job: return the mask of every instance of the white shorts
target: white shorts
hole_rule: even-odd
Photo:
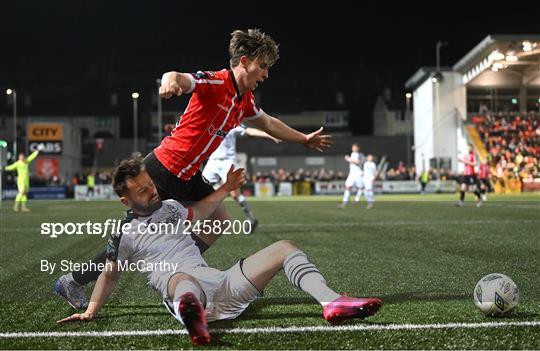
[[[242,271],[242,259],[226,271],[221,271],[214,268],[202,266],[195,267],[184,272],[194,277],[201,286],[206,298],[206,304],[205,308],[206,316],[208,322],[226,319],[233,319],[237,317],[246,310],[251,302],[262,295],[245,276]],[[164,303],[171,314],[179,321],[183,323],[179,314],[179,301],[172,302],[167,299]],[[171,305],[174,307],[171,312]]]
[[[369,191],[373,190],[373,179],[363,179],[363,183],[366,191],[367,190]]]
[[[363,180],[362,175],[359,175],[349,174],[346,180],[345,185],[347,187],[355,187],[358,189],[362,189],[364,188],[364,184]]]
[[[209,183],[213,185],[216,184],[225,183],[227,179],[227,174],[230,168],[235,163],[229,159],[210,159],[207,163],[202,173],[203,177],[207,179]]]

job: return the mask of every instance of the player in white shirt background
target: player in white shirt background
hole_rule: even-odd
[[[343,197],[343,203],[338,207],[345,208],[348,204],[351,192],[353,187],[357,189],[357,193],[355,199],[355,203],[358,203],[362,194],[364,188],[362,167],[364,162],[364,156],[361,152],[358,144],[354,143],[351,147],[351,154],[345,156],[345,161],[349,163],[349,173],[345,183],[345,191]]]
[[[250,128],[240,124],[239,126],[229,131],[217,149],[211,154],[202,174],[206,180],[215,187],[223,184],[226,180],[227,173],[232,166],[236,166],[236,137],[246,135],[252,137],[265,138],[270,139],[277,143],[281,141],[260,130],[254,128]],[[241,194],[239,189],[232,190],[230,195],[240,206],[251,223],[252,232],[256,229],[258,222],[247,202],[245,196]]]
[[[375,202],[373,187],[374,180],[376,179],[378,173],[376,164],[373,161],[373,155],[369,154],[366,159],[363,166],[363,180],[365,195],[368,204],[366,209],[371,209]]]

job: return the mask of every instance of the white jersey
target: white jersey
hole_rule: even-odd
[[[231,160],[234,162],[236,158],[236,137],[239,135],[244,135],[246,131],[247,127],[243,125],[239,125],[239,126],[229,131],[225,138],[223,140],[218,148],[210,155],[209,160],[216,159],[222,160],[226,159]]]
[[[141,273],[146,275],[149,286],[161,293],[166,307],[183,324],[182,318],[179,314],[179,301],[174,301],[168,294],[168,286],[171,276],[176,273],[185,273],[195,278],[201,287],[206,298],[205,310],[208,321],[236,318],[261,294],[245,276],[241,269],[242,259],[225,272],[209,267],[202,257],[191,236],[184,234],[184,221],[192,221],[192,208],[186,208],[174,200],[166,200],[161,203],[161,207],[150,215],[144,217],[138,216],[129,210],[122,224],[130,223],[129,229],[121,233],[112,234],[108,242],[107,253],[107,259],[117,262],[119,268],[126,262],[142,267]],[[152,225],[171,224],[174,230],[159,230],[152,234],[148,232]],[[150,270],[146,267],[157,267],[158,269]]]
[[[123,222],[130,224],[124,232],[112,234],[108,242],[107,251],[107,258],[113,261],[134,263],[143,262],[140,267],[159,267],[159,270],[145,270],[140,272],[146,275],[149,286],[164,294],[167,292],[167,282],[171,275],[180,270],[200,266],[207,266],[190,234],[184,234],[184,221],[192,221],[192,209],[183,207],[180,203],[174,200],[166,200],[162,202],[161,207],[150,215],[144,217],[138,216],[129,210]]]
[[[364,156],[362,153],[356,152],[352,152],[350,156],[351,160],[358,161],[359,163],[360,164],[355,164],[351,162],[349,162],[349,175],[352,176],[362,176],[362,164],[364,161]]]
[[[367,161],[364,163],[363,170],[363,176],[365,181],[370,181],[374,180],[376,176],[377,170],[376,164],[372,161]]]

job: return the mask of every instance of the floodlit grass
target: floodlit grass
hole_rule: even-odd
[[[471,195],[463,208],[454,207],[455,195],[412,195],[380,196],[374,209],[366,211],[365,203],[350,206],[344,210],[338,209],[340,197],[314,197],[250,199],[250,203],[261,224],[253,235],[232,235],[221,238],[204,256],[210,265],[222,269],[228,268],[238,260],[277,240],[284,239],[294,240],[318,267],[335,290],[354,296],[376,296],[383,299],[385,305],[377,315],[364,321],[353,321],[348,325],[429,324],[540,321],[540,195],[491,196],[482,208],[476,208]],[[43,222],[103,222],[109,218],[121,218],[124,208],[119,202],[81,202],[65,201],[29,201],[32,213],[12,213],[11,202],[4,202],[0,214],[0,276],[1,286],[0,333],[17,332],[67,332],[183,329],[162,306],[158,294],[148,288],[142,275],[130,272],[123,275],[111,299],[94,322],[57,325],[55,321],[73,313],[72,309],[52,291],[54,280],[63,273],[57,270],[51,275],[40,270],[40,260],[59,262],[64,259],[82,262],[91,258],[105,247],[107,239],[89,235],[71,235],[53,239],[39,233]],[[244,349],[540,349],[540,327],[536,325],[492,328],[400,330],[372,330],[236,334],[222,332],[215,335],[211,348]],[[211,328],[230,329],[301,326],[329,326],[321,315],[321,308],[310,297],[294,289],[281,272],[265,291],[264,297],[258,300],[237,320],[212,323]],[[55,349],[193,348],[186,335],[166,335],[162,336],[0,338],[0,349]],[[486,318],[474,307],[472,293],[478,279],[492,271],[507,274],[518,284],[521,296],[520,306],[514,315],[500,319]],[[241,212],[235,203],[227,201],[232,217],[242,218]]]

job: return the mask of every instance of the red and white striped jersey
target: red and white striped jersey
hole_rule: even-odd
[[[488,164],[482,163],[479,167],[479,178],[482,179],[487,179],[489,176],[490,172],[490,168]]]
[[[171,173],[184,180],[189,180],[199,169],[202,162],[207,159],[220,144],[229,131],[237,126],[242,122],[259,118],[263,113],[256,103],[253,93],[249,91],[240,96],[236,80],[231,69],[214,72],[207,71],[190,74],[191,84],[191,89],[184,93],[193,93],[186,110],[180,120],[172,131],[170,136],[165,137],[161,143],[154,151],[157,158]]]
[[[476,173],[475,168],[477,164],[477,158],[474,152],[469,152],[465,157],[464,161],[466,162],[465,164],[464,175],[475,175]]]

